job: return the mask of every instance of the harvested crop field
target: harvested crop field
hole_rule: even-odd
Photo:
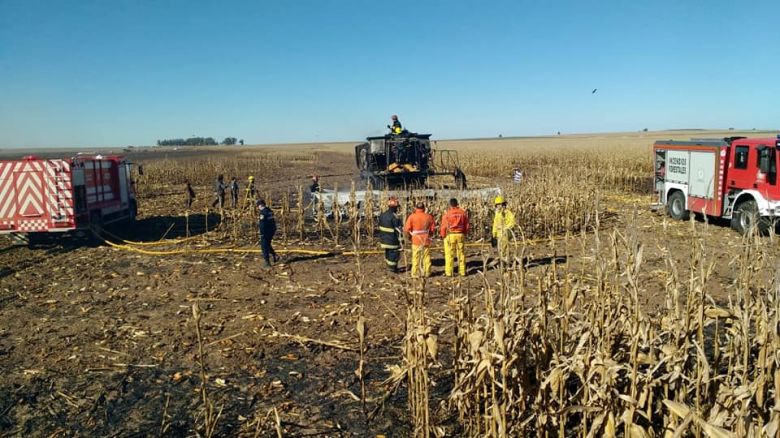
[[[639,133],[437,142],[437,147],[456,149],[470,185],[502,187],[518,222],[510,264],[498,263],[489,244],[492,203],[464,200],[472,220],[466,278],[445,278],[441,240],[434,241],[433,276],[425,281],[387,272],[375,236],[375,218],[364,210],[383,206],[386,196],[331,218],[309,205],[308,175],[318,174],[325,189],[359,190],[351,144],[134,151],[128,156],[145,169],[136,181],[141,213],[134,227],[114,227],[90,243],[52,243],[29,249],[2,239],[0,266],[0,432],[5,436],[487,436],[747,436],[776,435],[780,421],[780,298],[777,280],[777,236],[744,238],[722,223],[709,223],[702,218],[680,223],[649,207],[653,202],[651,149],[654,139],[728,136],[734,132]],[[275,245],[283,260],[271,269],[262,269],[252,209],[212,210],[212,180],[219,174],[237,176],[243,188],[248,175],[255,176],[258,192],[275,210],[279,227]],[[191,211],[184,208],[184,181],[191,181],[198,195]],[[435,199],[428,206],[437,217],[444,211],[446,199]],[[511,182],[514,166],[524,171],[522,184]],[[408,214],[414,194],[400,206]]]

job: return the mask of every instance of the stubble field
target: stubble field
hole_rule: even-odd
[[[444,278],[441,241],[434,242],[434,276],[424,281],[387,273],[374,235],[375,219],[386,193],[332,218],[309,206],[308,175],[319,174],[325,189],[359,190],[351,144],[307,145],[136,151],[129,157],[145,169],[136,179],[141,214],[135,226],[108,229],[103,243],[22,248],[3,239],[0,266],[0,433],[12,436],[478,436],[775,436],[780,420],[780,308],[775,237],[743,238],[721,223],[671,221],[661,212],[651,212],[652,142],[657,139],[731,136],[734,132],[676,131],[513,139],[438,141],[437,147],[455,149],[472,187],[501,186],[518,220],[510,265],[496,264],[488,243],[491,203],[463,198],[475,226],[469,237],[467,278]],[[247,175],[255,176],[259,195],[271,201],[279,226],[275,245],[284,259],[270,270],[261,268],[253,210],[246,208],[213,209],[211,184],[216,175],[237,176],[243,189]],[[184,208],[184,181],[191,180],[198,195],[191,211]],[[443,213],[446,198],[428,202],[435,217]],[[512,184],[511,168],[523,169],[523,183]],[[406,215],[415,197],[414,192],[401,208]]]

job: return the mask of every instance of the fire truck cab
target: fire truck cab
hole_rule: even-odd
[[[59,233],[97,227],[123,220],[134,220],[137,214],[137,204],[129,163],[122,156],[108,155],[79,155],[69,159],[43,159],[36,156],[26,156],[19,160],[0,160],[0,234],[21,235],[28,238],[39,236],[45,233]]]
[[[780,143],[780,135],[776,138],[758,138],[732,137],[721,139],[694,139],[690,141],[658,141],[654,144],[653,155],[655,168],[654,177],[654,190],[657,194],[659,203],[666,206],[669,215],[676,219],[686,219],[693,212],[731,220],[731,227],[742,233],[747,233],[757,227],[760,233],[767,233],[780,215],[780,188],[777,177]]]

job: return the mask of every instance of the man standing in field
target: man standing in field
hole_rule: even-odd
[[[186,200],[186,209],[190,209],[194,200],[196,196],[196,195],[193,189],[189,180],[187,180],[186,182],[185,180],[186,186],[185,190]]]
[[[495,198],[494,203],[496,207],[493,223],[491,244],[494,248],[498,247],[499,258],[505,262],[508,262],[509,250],[509,245],[512,234],[512,229],[516,224],[515,217],[513,213],[506,208],[506,201],[504,197],[500,195]]]
[[[455,255],[457,255],[460,276],[466,276],[465,237],[469,230],[468,213],[459,207],[457,199],[453,198],[449,202],[449,208],[442,217],[440,228],[440,235],[444,240],[445,270],[445,276],[449,277],[453,276]]]
[[[218,175],[214,188],[215,192],[215,198],[212,204],[212,208],[216,207],[218,204],[220,209],[224,208],[225,195],[226,187],[223,175]]]
[[[230,183],[231,201],[231,206],[234,210],[238,206],[239,193],[239,186],[237,180],[235,176],[233,176]]]
[[[390,197],[387,202],[388,209],[380,215],[378,219],[380,247],[384,249],[386,265],[394,273],[398,273],[398,265],[400,258],[400,245],[399,232],[403,225],[397,214],[399,206],[399,200],[395,197]]]
[[[412,261],[411,276],[416,278],[421,269],[423,277],[429,277],[431,274],[431,266],[432,266],[430,254],[431,236],[435,231],[435,221],[433,217],[425,211],[425,204],[419,201],[415,206],[415,212],[408,217],[403,230],[411,236],[412,248]]]
[[[275,264],[279,259],[272,246],[272,240],[276,231],[276,224],[272,210],[267,206],[264,199],[257,200],[258,212],[258,229],[260,236],[260,244],[264,261],[264,267],[269,268],[271,267],[270,257],[272,257]]]

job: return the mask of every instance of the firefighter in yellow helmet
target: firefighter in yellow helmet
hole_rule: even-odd
[[[495,208],[495,212],[492,229],[492,234],[491,245],[495,248],[497,247],[500,259],[504,261],[508,261],[510,240],[512,236],[512,230],[515,226],[516,222],[514,214],[506,208],[506,199],[501,195],[497,195],[494,200]]]
[[[251,174],[248,178],[247,185],[245,191],[244,202],[245,206],[249,206],[254,203],[256,195],[256,188],[254,178]]]

